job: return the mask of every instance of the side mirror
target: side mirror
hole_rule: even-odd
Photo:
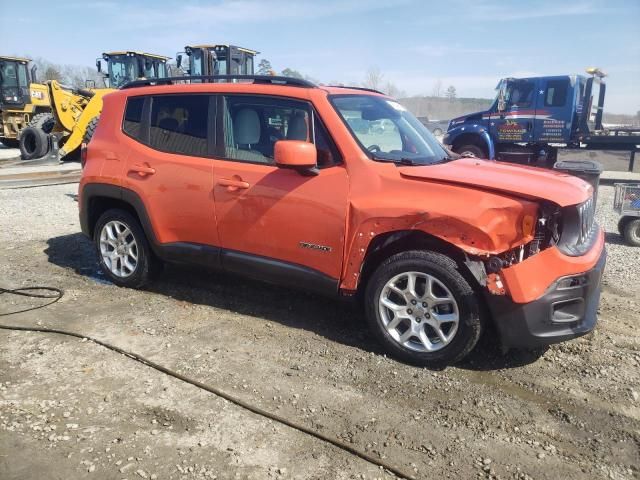
[[[177,68],[181,68],[182,60],[182,54],[177,54],[176,57],[176,66]]]
[[[502,97],[498,99],[498,107],[497,105],[498,112],[502,112],[505,111],[506,107],[506,103]]]
[[[96,59],[96,67],[98,72],[101,73],[102,71],[102,66],[101,59]]]
[[[317,164],[317,150],[314,144],[308,142],[295,140],[280,140],[275,143],[274,156],[276,164],[279,168],[287,168],[295,170],[302,175],[309,176],[318,175]]]
[[[31,79],[32,83],[37,83],[37,74],[36,76],[37,70],[37,65],[34,64],[31,69]]]

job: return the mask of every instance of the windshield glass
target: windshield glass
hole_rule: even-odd
[[[448,159],[448,153],[423,124],[419,121],[399,103],[391,99],[369,95],[334,95],[330,99],[358,142],[370,157],[377,160],[419,165],[424,165],[441,162]]]
[[[118,56],[111,56],[108,61],[109,65],[109,72],[110,86],[113,88],[117,88],[131,81],[136,80],[138,76],[136,73],[136,57]]]
[[[198,76],[203,75],[202,62],[203,55],[201,50],[194,49],[191,54],[189,58],[190,63],[189,67],[190,71],[190,75]]]
[[[0,89],[2,92],[2,101],[9,103],[22,103],[24,98],[28,95],[27,65],[15,62],[0,62]]]
[[[161,78],[166,77],[166,65],[162,62],[158,60],[145,58],[145,65],[144,78]]]

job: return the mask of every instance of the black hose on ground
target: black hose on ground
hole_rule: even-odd
[[[8,325],[0,324],[0,329],[15,331],[35,332],[64,335],[86,340],[128,357],[160,372],[218,396],[234,404],[254,413],[282,424],[330,444],[400,477],[409,480],[417,480],[414,476],[403,471],[399,468],[388,464],[350,445],[305,426],[294,422],[250,404],[219,389],[202,383],[169,369],[133,352],[128,351],[90,336],[62,329],[43,327],[28,327],[16,325]],[[43,308],[59,301],[64,294],[63,290],[52,287],[31,287],[12,289],[5,289],[0,287],[0,295],[7,294],[36,298],[51,299],[48,303],[16,311],[0,314],[0,316],[7,316]]]

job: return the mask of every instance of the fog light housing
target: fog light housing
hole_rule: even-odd
[[[587,275],[577,275],[575,276],[565,277],[559,280],[557,286],[557,290],[562,290],[581,287],[586,285],[588,282]]]

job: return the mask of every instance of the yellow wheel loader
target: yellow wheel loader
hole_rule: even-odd
[[[51,111],[50,102],[47,86],[36,83],[36,66],[34,65],[29,69],[30,59],[16,57],[0,56],[0,142],[6,146],[14,148],[18,147],[18,134],[24,128],[37,116]]]
[[[78,153],[82,143],[88,143],[97,124],[103,103],[102,98],[109,93],[131,81],[148,78],[162,78],[167,76],[167,57],[151,54],[131,51],[104,53],[96,63],[97,68],[104,76],[105,88],[75,88],[67,87],[54,80],[46,81],[46,88],[51,104],[51,114],[41,116],[32,120],[27,128],[20,132],[19,145],[23,159],[39,158],[47,154],[51,148],[59,148],[58,159],[73,157]],[[107,65],[107,70],[103,73],[102,63],[103,59]]]

